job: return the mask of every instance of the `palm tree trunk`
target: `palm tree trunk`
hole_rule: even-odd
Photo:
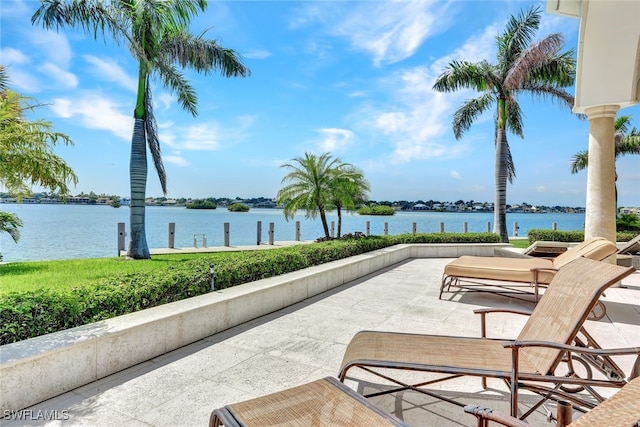
[[[341,229],[341,224],[342,220],[341,213],[341,208],[337,203],[336,205],[338,222],[337,229],[337,236],[338,240],[342,236]]]
[[[146,142],[144,126],[144,119],[140,118],[135,118],[132,140],[130,163],[130,184],[131,192],[130,215],[130,241],[127,256],[134,259],[149,259],[150,255],[146,239],[145,228],[145,207],[147,171],[146,148]]]
[[[327,222],[326,213],[324,209],[320,208],[319,210],[322,223],[325,234],[325,238],[328,240],[330,239],[329,228]]]
[[[507,244],[509,241],[506,224],[506,198],[508,175],[508,161],[507,138],[505,129],[497,129],[495,172],[495,192],[494,215],[494,233],[500,234],[500,241]]]

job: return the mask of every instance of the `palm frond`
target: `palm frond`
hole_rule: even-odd
[[[488,89],[487,74],[490,70],[489,64],[484,61],[476,64],[464,61],[453,61],[446,67],[444,72],[437,78],[433,86],[433,89],[440,92],[450,92],[465,88],[471,88],[480,91],[484,91]]]
[[[489,92],[479,97],[465,101],[461,107],[454,113],[453,122],[453,128],[455,139],[461,139],[463,135],[470,127],[477,118],[480,115],[491,107],[495,100],[494,96]]]
[[[171,64],[166,62],[157,62],[156,66],[154,70],[154,75],[157,74],[164,84],[171,92],[176,94],[180,103],[182,108],[190,113],[195,117],[198,114],[197,109],[197,97],[195,89],[191,86],[184,76],[184,74]]]
[[[544,39],[538,42],[533,44],[528,48],[524,50],[520,54],[511,65],[505,77],[504,82],[505,86],[512,88],[518,88],[522,86],[524,81],[528,80],[535,70],[547,64],[559,51],[562,47],[564,42],[563,37],[559,34],[551,34]]]
[[[571,174],[575,174],[582,170],[587,168],[588,164],[588,150],[584,150],[579,152],[572,157],[571,166]]]
[[[506,129],[512,133],[524,139],[523,131],[523,127],[522,112],[520,107],[518,103],[514,99],[508,98],[506,101]]]
[[[154,165],[158,175],[163,193],[165,196],[167,193],[167,182],[166,171],[163,165],[157,125],[153,111],[152,95],[149,82],[147,79],[145,97],[145,114],[144,118],[145,134]]]
[[[191,68],[197,71],[207,73],[218,70],[223,77],[246,77],[250,75],[250,70],[242,64],[242,56],[231,49],[223,48],[214,40],[209,40],[202,38],[202,36],[195,37],[189,33],[184,31],[163,39],[161,50],[162,54],[172,62],[177,62],[184,68]]]
[[[513,63],[527,47],[530,43],[538,29],[540,24],[541,12],[540,7],[536,6],[531,8],[521,13],[517,18],[512,15],[507,24],[505,31],[497,38],[498,48],[498,64],[504,65],[504,76]]]

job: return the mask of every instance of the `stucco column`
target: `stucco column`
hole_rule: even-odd
[[[618,105],[609,105],[589,108],[585,110],[590,125],[589,130],[586,205],[585,228],[585,238],[600,236],[614,242],[616,241],[616,208],[615,185],[615,164],[614,125],[615,117],[619,109]]]

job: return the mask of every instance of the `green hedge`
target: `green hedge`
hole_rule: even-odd
[[[548,241],[571,242],[580,242],[584,241],[584,230],[564,231],[557,231],[546,229],[530,229],[528,232],[528,239],[531,244],[537,241]],[[626,242],[632,240],[638,233],[636,232],[620,231],[616,233],[616,242]]]
[[[206,293],[210,291],[210,265],[212,258],[204,256],[200,259],[167,265],[166,269],[153,272],[123,274],[100,282],[64,291],[56,291],[44,289],[26,292],[15,292],[0,296],[0,345],[82,325]],[[354,239],[345,239],[260,251],[251,251],[230,253],[215,262],[215,285],[218,290],[356,255],[401,243],[499,243],[499,236],[492,233],[434,233],[429,234],[406,234],[394,236],[372,236]]]

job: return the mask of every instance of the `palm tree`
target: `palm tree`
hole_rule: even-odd
[[[465,88],[474,89],[481,93],[478,97],[466,101],[453,115],[453,129],[456,139],[460,139],[465,131],[469,129],[475,119],[495,105],[495,183],[494,232],[499,234],[502,242],[508,242],[506,222],[506,201],[507,181],[512,182],[515,175],[515,168],[507,139],[507,130],[523,138],[522,113],[516,96],[522,93],[527,93],[539,98],[552,97],[571,110],[573,103],[573,97],[561,88],[573,85],[575,74],[575,62],[572,51],[559,53],[563,46],[563,37],[559,34],[552,34],[535,43],[530,43],[539,26],[541,13],[538,6],[523,13],[517,18],[511,17],[504,32],[497,39],[497,64],[491,64],[486,61],[475,63],[464,61],[453,61],[437,79],[433,87],[435,91],[450,92]]]
[[[326,239],[330,239],[330,235],[326,217],[327,210],[332,206],[334,178],[336,173],[335,168],[342,164],[340,160],[332,157],[328,152],[319,156],[305,152],[305,156],[292,159],[293,163],[288,163],[281,166],[291,171],[283,177],[281,184],[289,183],[278,191],[276,198],[277,204],[283,204],[285,217],[288,220],[293,218],[298,209],[304,209],[306,218],[315,218],[320,215]]]
[[[107,33],[119,44],[124,42],[138,63],[138,89],[134,112],[134,124],[131,147],[130,168],[131,201],[130,208],[130,243],[127,256],[136,259],[146,259],[150,258],[145,232],[145,198],[147,174],[147,145],[151,154],[161,185],[163,193],[167,193],[165,169],[162,162],[156,122],[153,113],[150,81],[153,76],[177,96],[182,108],[196,116],[197,97],[194,89],[179,68],[188,68],[207,74],[217,69],[224,77],[247,76],[250,72],[242,63],[239,55],[232,50],[221,47],[216,41],[204,39],[204,33],[196,37],[189,33],[188,28],[191,18],[207,7],[207,0],[112,0],[107,2],[100,0],[41,0],[42,4],[32,17],[32,23],[42,23],[45,28],[78,27],[97,38],[100,32],[105,38]]]
[[[629,132],[629,127],[631,124],[631,116],[626,115],[616,118],[614,125],[615,133],[614,137],[615,151],[615,160],[620,156],[630,154],[640,154],[640,131],[634,127]],[[571,173],[575,174],[582,170],[586,169],[588,165],[588,150],[583,150],[573,156],[571,166]],[[616,171],[615,176],[616,182],[618,176]],[[616,188],[616,201],[617,199],[617,186]]]
[[[332,181],[332,187],[333,203],[336,208],[338,219],[337,236],[340,237],[342,232],[341,223],[342,225],[342,210],[353,211],[363,204],[368,200],[367,192],[370,191],[370,186],[362,171],[350,164],[342,163],[335,169]]]
[[[34,100],[12,91],[8,86],[8,77],[5,67],[0,64],[0,186],[5,188],[20,201],[24,197],[30,194],[33,184],[58,192],[63,196],[69,194],[69,183],[77,184],[77,176],[61,157],[55,154],[54,147],[60,142],[66,145],[73,144],[68,136],[52,130],[52,124],[44,120],[29,121],[25,112],[34,110],[42,105]],[[14,214],[0,211],[0,233],[7,232],[17,244],[20,237],[19,228],[23,226],[22,220]]]

